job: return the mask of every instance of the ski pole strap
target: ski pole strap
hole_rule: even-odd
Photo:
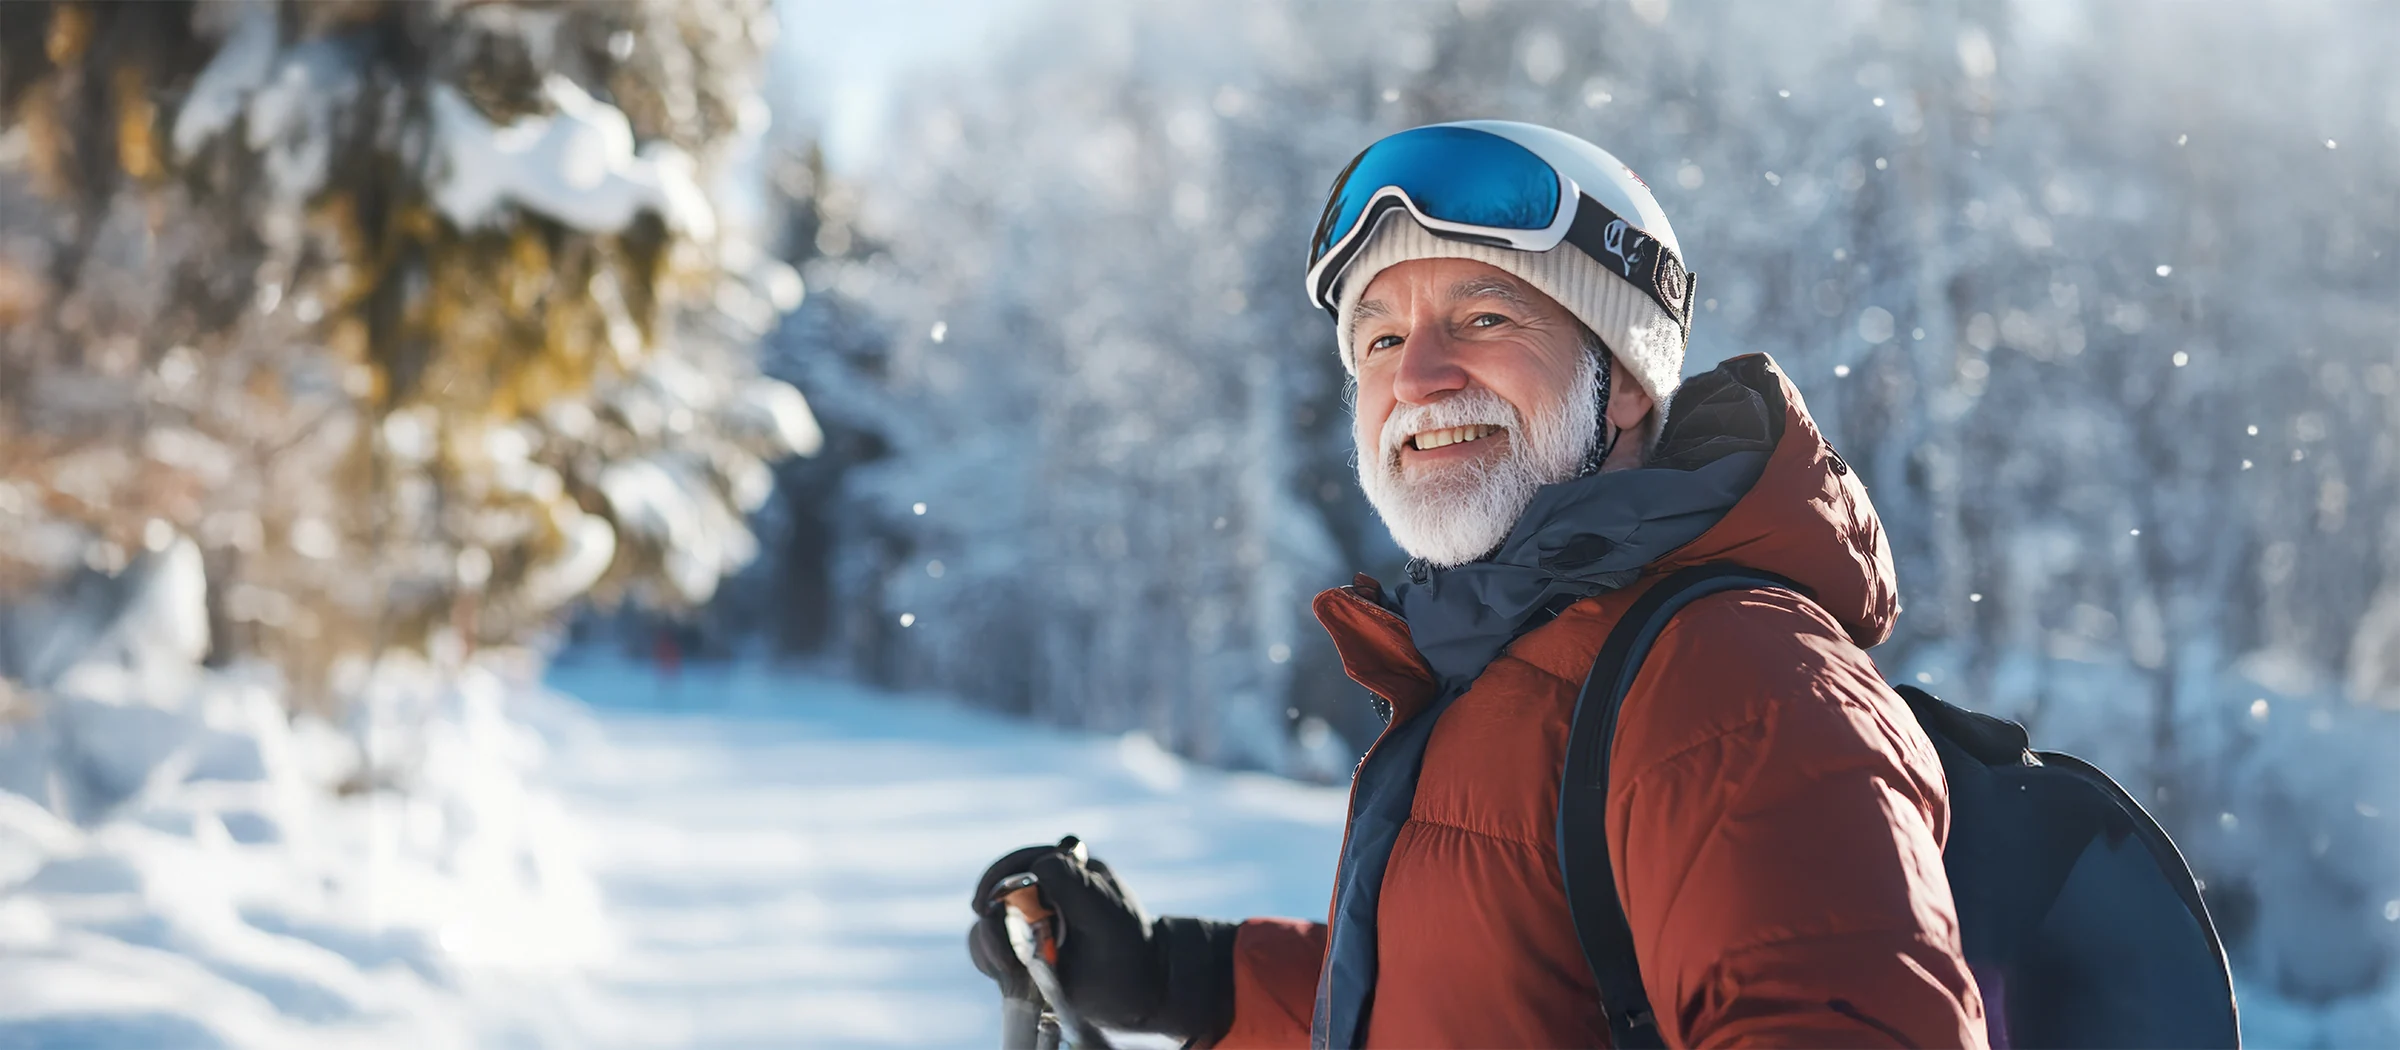
[[[1561,777],[1556,841],[1569,908],[1583,952],[1594,976],[1616,1050],[1661,1050],[1666,1045],[1642,981],[1637,954],[1610,860],[1606,828],[1611,753],[1619,712],[1647,653],[1674,614],[1697,599],[1730,590],[1783,589],[1806,596],[1806,591],[1782,576],[1720,563],[1681,569],[1654,585],[1632,604],[1609,634],[1577,699]]]

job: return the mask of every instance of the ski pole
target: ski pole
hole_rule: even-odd
[[[1038,994],[1034,998],[1003,997],[1001,1050],[1059,1050],[1060,1032],[1056,1018],[1048,1013]]]
[[[1077,1050],[1111,1050],[1109,1042],[1097,1027],[1079,1017],[1067,1003],[1055,969],[1064,928],[1057,915],[1041,903],[1037,876],[1029,872],[1005,878],[994,889],[994,894],[1007,910],[1005,921],[1012,950],[1026,968],[1037,991],[1055,1017],[1047,1034],[1054,1046],[1060,1029],[1073,1033],[1069,1043]],[[1037,1028],[1034,1045],[1039,1046],[1042,1034]]]
[[[1003,985],[1001,1050],[1059,1050],[1061,1033],[1057,1018],[1050,1011],[1039,988],[1031,983],[1031,970],[1028,966],[1028,981],[1021,986],[1022,994],[1009,991],[1007,984]],[[1003,928],[1008,932],[1011,953],[1024,965],[1026,957],[1021,945],[1030,926],[1016,910],[1009,909],[1003,917]],[[1007,903],[996,896],[988,903],[987,910],[998,911],[1007,908]],[[995,889],[996,894],[1020,885],[1017,879],[1011,879]]]
[[[1032,984],[1029,969],[1026,981],[1001,981],[1002,1005],[1000,1050],[1059,1050],[1061,1034],[1057,1020],[1049,1011],[1040,991]],[[1002,927],[1012,942],[1007,950],[1023,964],[1022,959],[1013,942],[1017,939],[1017,926],[1024,925],[1021,920],[1013,927],[1008,920],[1012,916],[1000,914],[1007,905],[995,897],[986,900],[985,913],[1000,917]]]

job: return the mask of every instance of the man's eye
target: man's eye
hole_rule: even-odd
[[[1484,328],[1506,323],[1508,319],[1504,316],[1494,313],[1479,313],[1470,318],[1468,323],[1470,327]]]
[[[1385,335],[1376,338],[1368,344],[1368,350],[1383,350],[1398,346],[1403,341],[1399,335]]]

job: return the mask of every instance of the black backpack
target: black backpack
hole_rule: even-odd
[[[1943,861],[1959,914],[1964,953],[1982,988],[1994,1047],[2237,1047],[2239,1031],[2231,977],[2219,939],[2191,872],[2167,835],[2130,795],[2099,769],[2065,754],[2032,751],[2022,725],[1953,706],[1911,686],[1896,686],[1936,748],[1949,784],[1952,821]],[[1606,640],[1576,704],[1561,783],[1556,838],[1570,909],[1618,1050],[1663,1046],[1615,884],[1605,830],[1610,757],[1618,711],[1652,643],[1675,612],[1697,598],[1727,590],[1784,589],[1808,598],[1806,589],[1772,574],[1730,565],[1704,565],[1676,572],[1638,598]]]

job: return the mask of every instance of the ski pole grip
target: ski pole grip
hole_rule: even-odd
[[[1003,906],[1015,909],[1029,925],[1040,923],[1050,918],[1052,913],[1041,901],[1038,890],[1038,877],[1029,871],[1002,878],[992,889],[995,906]]]
[[[1037,886],[1029,884],[1007,891],[1002,898],[1003,902],[1023,915],[1027,923],[1041,923],[1050,919],[1053,913],[1042,904]]]

